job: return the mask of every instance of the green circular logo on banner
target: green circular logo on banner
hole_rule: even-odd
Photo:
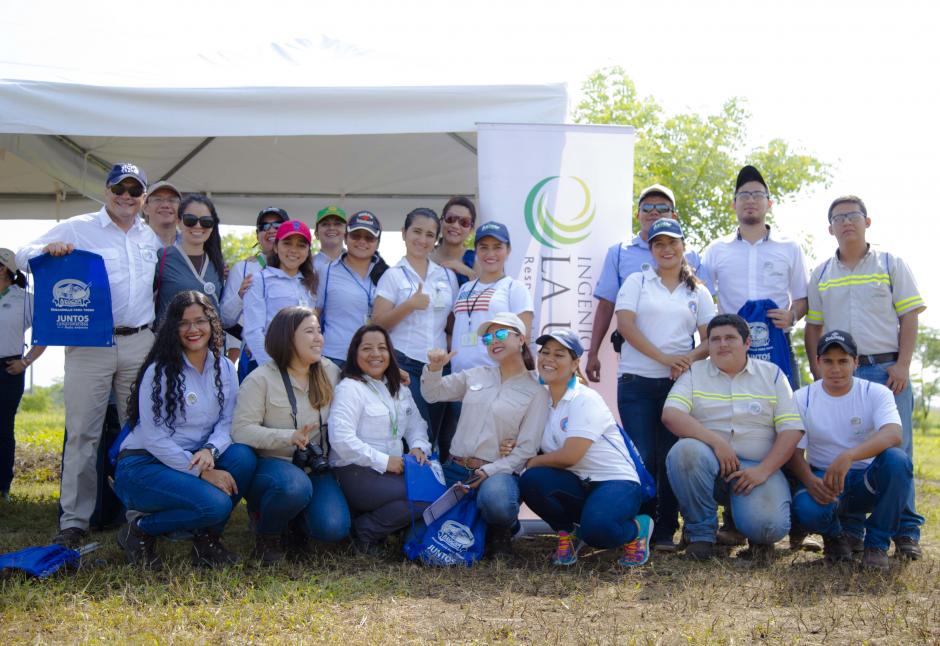
[[[573,245],[586,239],[590,234],[589,227],[595,217],[596,207],[593,203],[590,189],[582,179],[574,176],[563,178],[573,180],[583,191],[583,205],[579,213],[568,219],[552,214],[546,205],[546,187],[554,181],[562,181],[562,176],[549,176],[536,183],[530,191],[525,201],[525,219],[527,227],[533,237],[544,246],[557,249],[561,245]]]

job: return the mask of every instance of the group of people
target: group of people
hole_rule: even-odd
[[[870,220],[861,198],[839,197],[829,210],[830,229],[840,248],[808,277],[800,246],[769,228],[770,190],[756,167],[744,166],[735,184],[736,234],[711,243],[700,256],[687,247],[673,192],[656,184],[638,194],[636,238],[610,247],[597,287],[593,332],[587,350],[573,330],[549,329],[533,334],[533,299],[526,286],[505,272],[512,248],[507,226],[491,220],[478,225],[474,202],[452,197],[441,212],[419,207],[407,214],[402,231],[406,255],[391,268],[377,252],[383,229],[376,214],[328,206],[318,212],[313,228],[273,206],[257,214],[257,254],[226,268],[222,258],[218,213],[208,196],[183,194],[169,182],[149,183],[137,165],[117,163],[108,175],[103,208],[65,221],[14,254],[4,249],[0,322],[19,333],[5,358],[7,379],[17,378],[20,399],[23,370],[43,352],[40,346],[23,353],[26,263],[38,254],[65,255],[78,248],[102,255],[109,276],[115,341],[111,347],[69,347],[65,356],[66,441],[63,452],[59,544],[75,547],[85,539],[95,501],[96,458],[106,406],[112,396],[129,431],[121,442],[113,487],[129,512],[117,538],[129,562],[158,568],[157,536],[187,536],[197,565],[222,565],[237,560],[220,539],[231,510],[245,497],[259,561],[270,564],[306,552],[310,541],[335,542],[349,536],[358,553],[378,554],[386,538],[418,523],[425,504],[408,500],[404,473],[406,452],[422,465],[436,452],[448,485],[460,482],[477,491],[476,502],[487,525],[487,553],[509,554],[524,502],[559,535],[552,562],[570,566],[582,545],[620,549],[620,565],[642,565],[654,549],[710,559],[716,543],[750,543],[746,554],[765,559],[785,534],[795,548],[812,532],[823,535],[825,557],[840,562],[862,551],[864,564],[884,569],[891,540],[899,557],[919,558],[922,517],[916,514],[912,474],[910,363],[922,299],[902,259],[873,249],[864,238]],[[600,381],[600,349],[615,313],[619,356],[617,404],[626,435],[590,381]],[[805,314],[807,351],[817,381],[801,389],[788,333]],[[12,414],[5,401],[0,490],[8,491],[12,475]],[[785,352],[755,353],[769,335]],[[655,481],[655,496],[644,495],[641,470]],[[758,306],[765,325],[744,320]],[[719,529],[718,505],[725,506],[724,525]]]

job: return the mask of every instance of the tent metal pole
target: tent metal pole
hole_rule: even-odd
[[[109,172],[113,164],[89,151],[67,136],[61,135],[54,135],[53,139],[64,145],[74,153],[79,154],[83,159],[87,159],[106,173]]]
[[[171,177],[190,161],[215,139],[215,137],[207,137],[202,141],[166,173],[159,179],[162,181],[166,181]]]
[[[478,153],[477,148],[472,145],[458,134],[453,132],[449,132],[448,135],[450,137],[460,144],[463,147],[470,151],[472,154],[477,155]]]

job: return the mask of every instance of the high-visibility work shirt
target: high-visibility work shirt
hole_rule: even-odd
[[[665,406],[679,409],[690,414],[706,428],[720,434],[728,441],[739,458],[757,461],[763,460],[770,450],[779,432],[787,430],[803,430],[803,425],[792,396],[792,392],[786,376],[775,364],[758,359],[748,358],[744,370],[732,377],[723,372],[709,358],[696,363],[676,381],[667,398]]]
[[[902,258],[870,248],[853,269],[846,266],[840,259],[838,253],[818,266],[812,273],[809,285],[807,323],[824,327],[824,333],[835,329],[847,331],[854,337],[860,355],[869,355],[899,352],[899,317],[911,311],[920,312],[927,308],[919,292],[913,275]]]

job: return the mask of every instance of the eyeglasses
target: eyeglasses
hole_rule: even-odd
[[[211,216],[197,216],[193,214],[184,214],[180,217],[185,227],[193,228],[198,224],[204,229],[210,229],[215,226],[215,222]]]
[[[283,223],[279,221],[268,221],[257,225],[257,232],[265,232],[271,230],[275,230]]]
[[[463,228],[469,228],[472,226],[473,222],[471,218],[458,216],[454,214],[446,214],[443,219],[445,223],[450,224],[458,224]]]
[[[137,184],[130,186],[118,183],[120,184],[115,184],[109,187],[109,190],[116,196],[122,196],[126,193],[129,193],[131,197],[137,198],[144,194],[144,188]]]
[[[494,333],[490,333],[484,334],[481,338],[482,343],[486,346],[492,345],[495,336],[495,339],[501,342],[505,341],[513,331],[504,328],[495,331]]]
[[[177,197],[166,197],[158,196],[148,198],[148,203],[158,204],[179,205],[181,200]]]
[[[661,214],[666,214],[670,213],[674,211],[674,207],[670,205],[664,204],[642,204],[639,209],[644,213],[650,213],[655,210],[657,212]]]
[[[847,222],[856,223],[864,219],[865,215],[860,211],[854,211],[846,213],[833,215],[830,219],[830,223],[839,225]]]
[[[206,328],[210,326],[211,321],[207,318],[199,318],[191,321],[183,320],[179,322],[178,327],[179,331],[187,331],[194,328]]]
[[[751,199],[758,200],[762,199],[766,199],[770,196],[767,192],[761,191],[743,191],[736,193],[735,198],[736,199],[746,200]]]

